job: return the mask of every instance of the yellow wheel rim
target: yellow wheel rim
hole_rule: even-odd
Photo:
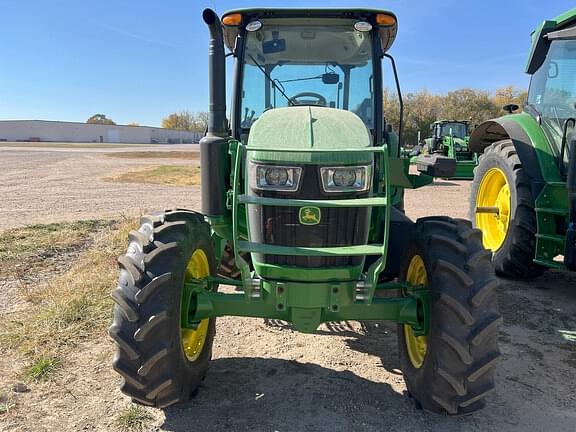
[[[199,322],[196,329],[191,329],[181,328],[181,334],[182,346],[187,359],[191,362],[197,360],[201,353],[207,337],[209,325],[209,319],[204,319]],[[209,262],[206,255],[203,250],[197,248],[192,255],[187,265],[185,276],[185,281],[202,279],[210,275],[210,271]]]
[[[509,226],[511,209],[511,204],[510,187],[508,181],[504,172],[498,168],[491,168],[484,175],[480,183],[476,198],[476,226],[483,232],[483,243],[486,248],[494,252],[501,248],[506,238]]]
[[[413,367],[418,369],[418,368],[422,367],[427,351],[427,336],[415,336],[411,325],[404,325],[404,338],[408,355]],[[409,283],[414,286],[426,286],[428,282],[426,269],[422,257],[416,254],[411,260],[407,271],[406,280]]]

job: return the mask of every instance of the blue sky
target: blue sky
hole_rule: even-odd
[[[104,113],[118,123],[138,122],[143,125],[159,125],[162,118],[172,112],[181,110],[202,111],[207,108],[207,32],[201,20],[201,12],[204,7],[214,7],[219,13],[240,6],[349,6],[380,7],[394,11],[398,15],[399,33],[391,52],[397,60],[403,92],[425,89],[440,94],[463,86],[489,90],[511,84],[521,88],[527,87],[528,78],[524,73],[524,65],[530,44],[529,33],[544,18],[551,18],[574,6],[573,0],[530,1],[526,0],[478,0],[298,1],[269,1],[122,0],[90,2],[79,0],[0,0],[0,119],[35,119],[84,121],[94,113]]]

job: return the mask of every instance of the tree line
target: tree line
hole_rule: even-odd
[[[182,111],[173,113],[162,119],[162,128],[196,132],[204,132],[208,124],[208,112],[199,112],[195,113],[188,111]],[[118,124],[104,114],[99,113],[93,115],[87,119],[86,123],[91,124],[114,125]],[[139,124],[134,122],[127,125],[128,126],[139,126]]]
[[[504,115],[503,106],[510,103],[516,104],[521,108],[527,98],[527,91],[515,89],[512,85],[495,90],[495,93],[467,88],[451,91],[444,95],[433,94],[425,90],[403,95],[404,110],[403,141],[402,145],[415,145],[418,141],[418,132],[420,131],[422,140],[430,135],[430,125],[437,120],[470,120],[472,127],[490,119]],[[394,130],[398,131],[399,117],[399,101],[396,93],[386,89],[383,96],[384,112],[387,123],[392,125]]]
[[[404,119],[403,144],[413,145],[418,142],[418,134],[420,130],[422,140],[430,135],[430,125],[437,120],[469,120],[473,126],[491,118],[498,117],[504,114],[502,107],[506,104],[515,102],[521,109],[527,97],[527,92],[516,89],[512,85],[498,89],[494,93],[468,88],[456,90],[443,95],[434,94],[424,90],[403,95],[404,109]],[[173,113],[162,119],[162,128],[190,131],[203,133],[208,125],[208,112],[193,112],[185,110]],[[387,123],[392,125],[394,129],[398,132],[399,118],[399,101],[395,92],[385,88],[383,98],[384,111]],[[102,114],[95,114],[88,119],[86,123],[115,125],[116,123]],[[139,126],[136,122],[130,126]]]

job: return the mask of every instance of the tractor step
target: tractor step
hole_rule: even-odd
[[[564,208],[554,208],[538,207],[540,208],[535,208],[536,213],[546,213],[555,215],[559,215],[563,216],[566,215],[567,210]]]
[[[540,234],[536,234],[536,238],[559,243],[564,244],[565,240],[565,237],[561,235]]]

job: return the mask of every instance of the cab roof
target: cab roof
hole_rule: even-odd
[[[394,42],[397,32],[397,18],[395,14],[387,10],[382,9],[362,8],[243,8],[226,11],[222,16],[222,18],[232,14],[241,14],[243,19],[240,26],[223,26],[224,40],[229,50],[233,51],[236,39],[240,28],[250,21],[257,19],[286,18],[302,18],[306,19],[313,18],[323,19],[330,18],[345,18],[356,19],[370,22],[374,27],[379,29],[381,33],[381,38],[383,41],[388,40],[382,47],[384,51],[388,50]],[[387,26],[379,26],[376,22],[376,14],[384,14],[394,18],[394,24]]]
[[[545,60],[550,45],[551,39],[548,37],[550,33],[555,32],[559,30],[563,30],[576,25],[576,7],[569,10],[550,20],[546,20],[539,25],[536,30],[532,32],[532,47],[529,56],[526,68],[527,73],[532,74],[538,70]]]

